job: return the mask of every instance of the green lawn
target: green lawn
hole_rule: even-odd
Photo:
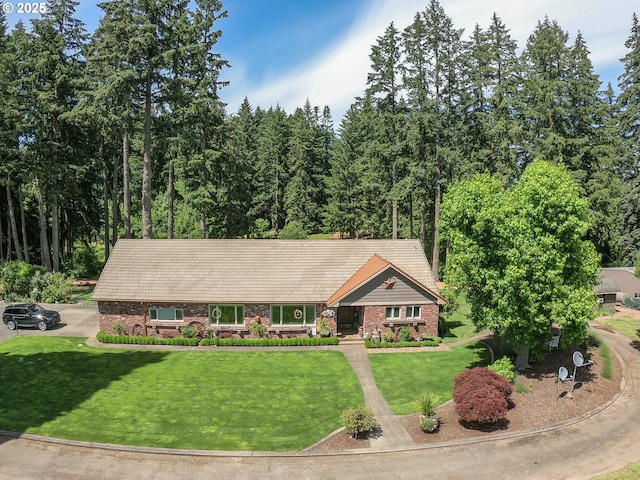
[[[87,441],[174,448],[234,450],[298,450],[312,444],[340,426],[340,417],[343,409],[363,403],[362,389],[344,356],[339,352],[327,351],[199,352],[102,349],[87,347],[83,338],[42,337],[29,336],[10,339],[0,344],[0,429]]]
[[[629,465],[623,469],[617,471],[603,476],[597,477],[597,480],[637,480],[640,476],[640,462],[629,464]]]
[[[451,315],[447,320],[442,323],[446,326],[446,332],[443,338],[443,343],[450,343],[474,336],[477,332],[475,326],[470,319],[471,305],[467,303],[465,295],[461,294],[458,294],[459,307]]]
[[[396,415],[400,415],[418,412],[413,404],[413,400],[421,393],[427,391],[434,392],[443,402],[452,399],[454,377],[465,369],[489,364],[491,357],[490,351],[484,344],[476,342],[455,347],[448,351],[395,353],[391,354],[383,353],[368,354],[376,384]]]
[[[637,341],[640,341],[640,321],[638,320],[625,317],[619,317],[615,318],[611,317],[599,317],[596,322],[619,332]]]

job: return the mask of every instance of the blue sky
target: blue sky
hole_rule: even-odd
[[[224,5],[230,16],[220,21],[218,27],[224,32],[216,50],[233,66],[221,75],[231,85],[221,90],[221,98],[228,104],[227,112],[234,113],[246,95],[254,108],[258,105],[264,108],[278,104],[290,113],[308,99],[314,105],[331,107],[336,127],[355,97],[363,94],[370,65],[369,56],[371,47],[392,21],[401,30],[410,23],[415,13],[424,9],[429,0],[225,0]],[[595,69],[603,82],[611,81],[615,86],[622,69],[619,59],[627,53],[624,44],[630,33],[632,13],[640,14],[640,4],[634,0],[441,0],[441,5],[452,19],[456,28],[465,28],[465,39],[477,23],[486,28],[494,11],[499,16],[521,49],[539,21],[548,16],[569,33],[571,43],[580,30],[586,40]],[[96,0],[81,0],[75,16],[85,22],[90,32],[97,26],[101,13]],[[6,15],[11,25],[20,18],[27,22],[33,15],[12,13]],[[17,0],[4,1],[16,5]]]

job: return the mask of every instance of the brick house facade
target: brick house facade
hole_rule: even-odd
[[[351,333],[382,334],[390,330],[396,336],[403,326],[410,326],[414,339],[423,334],[437,337],[439,308],[445,301],[438,293],[420,242],[406,240],[384,241],[360,241],[176,240],[120,240],[114,248],[92,295],[98,303],[101,331],[112,334],[122,329],[126,334],[168,337],[181,336],[180,327],[197,327],[201,336],[212,330],[218,336],[252,336],[250,327],[254,321],[261,323],[270,337],[310,336],[319,334],[321,323],[327,325],[331,335]]]

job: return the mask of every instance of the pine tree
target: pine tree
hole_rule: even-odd
[[[624,162],[621,166],[619,173],[623,180],[637,180],[640,175],[640,23],[635,13],[632,19],[631,33],[625,42],[625,46],[628,51],[621,61],[624,67],[624,71],[618,80],[620,91],[618,98],[618,113],[617,117],[619,122],[623,141],[623,154]]]
[[[422,188],[420,203],[421,220],[420,237],[425,246],[431,245],[431,259],[434,278],[438,278],[440,248],[437,229],[442,191],[453,177],[455,167],[461,157],[461,116],[462,36],[463,30],[454,28],[453,23],[437,0],[431,0],[423,12],[415,16],[413,24],[405,31],[406,66],[405,83],[408,89],[408,105],[412,112],[409,119],[412,131],[409,135],[411,139],[412,162],[411,169]],[[427,238],[427,228],[430,223],[431,235]]]
[[[568,35],[556,22],[545,18],[544,22],[538,22],[536,29],[529,37],[521,58],[524,78],[521,94],[521,122],[525,141],[520,163],[524,166],[537,157],[551,161],[564,162],[567,155],[568,121],[566,114],[570,108],[567,104],[569,86],[567,80],[567,75],[570,70],[570,51],[567,45]]]
[[[280,228],[284,225],[285,213],[283,204],[284,190],[288,180],[287,156],[288,150],[289,123],[286,113],[279,105],[263,113],[257,112],[260,119],[258,133],[257,163],[255,167],[256,174],[254,180],[251,214],[253,218],[267,220],[272,231],[276,236]]]
[[[83,157],[81,131],[63,116],[76,105],[82,79],[83,63],[81,51],[87,37],[83,23],[73,17],[78,3],[71,0],[50,0],[47,5],[47,12],[39,19],[33,19],[33,38],[30,51],[32,69],[33,95],[29,120],[32,126],[32,141],[28,148],[37,183],[39,210],[41,261],[49,270],[58,271],[60,265],[61,213],[75,196],[81,193],[73,179],[72,162],[81,162]],[[45,213],[45,204],[50,213],[51,224]],[[51,241],[49,244],[48,231],[51,227]]]
[[[398,199],[395,187],[398,182],[399,173],[398,128],[400,111],[398,107],[400,91],[402,87],[401,78],[401,62],[402,54],[400,33],[392,22],[387,28],[383,36],[377,38],[377,42],[373,47],[370,55],[372,71],[368,75],[368,92],[374,98],[378,113],[377,125],[378,139],[376,144],[379,149],[377,153],[380,157],[388,170],[390,199],[392,212],[391,236],[395,239],[398,235]]]
[[[618,167],[618,174],[625,184],[625,190],[621,202],[619,220],[621,226],[620,241],[621,258],[624,265],[633,265],[640,250],[640,213],[638,209],[638,200],[640,193],[640,49],[640,23],[636,14],[633,14],[631,32],[625,43],[628,52],[621,60],[624,67],[624,72],[619,78],[620,93],[617,104],[617,113],[616,117],[621,138],[622,154],[622,161]]]

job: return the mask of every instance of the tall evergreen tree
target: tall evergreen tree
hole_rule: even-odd
[[[421,202],[421,220],[420,237],[425,245],[431,245],[431,259],[434,278],[438,279],[439,263],[439,248],[437,224],[439,219],[442,190],[452,178],[455,166],[460,157],[461,102],[462,36],[463,30],[454,28],[453,23],[437,0],[430,0],[425,10],[414,18],[414,22],[405,32],[405,45],[407,60],[405,84],[409,90],[409,106],[416,116],[409,119],[414,129],[412,146],[413,158],[412,170],[425,178],[422,182],[425,187]],[[427,224],[431,225],[431,235],[427,238]],[[432,211],[426,210],[430,204]]]
[[[288,180],[287,156],[288,150],[289,123],[286,113],[279,105],[261,114],[258,131],[257,163],[255,167],[254,188],[255,193],[252,200],[251,215],[257,219],[267,219],[271,229],[275,235],[284,226],[285,212],[283,204],[284,190]]]
[[[398,237],[398,203],[397,192],[395,188],[398,182],[399,167],[398,162],[400,156],[398,150],[399,97],[402,86],[401,77],[401,61],[402,57],[401,38],[399,31],[392,22],[387,28],[383,36],[377,38],[377,42],[373,47],[370,55],[372,71],[367,75],[368,91],[375,100],[379,115],[378,120],[378,139],[376,143],[379,148],[378,154],[381,158],[389,172],[392,217],[391,234],[394,239]]]
[[[83,67],[81,51],[87,37],[83,23],[74,18],[77,2],[70,0],[50,0],[47,4],[47,12],[39,19],[33,20],[33,39],[30,52],[32,65],[33,101],[29,117],[32,139],[28,148],[38,185],[41,261],[49,270],[58,271],[60,263],[61,211],[65,209],[69,200],[80,193],[72,173],[72,162],[79,162],[83,159],[81,133],[77,127],[63,117],[77,102]],[[45,210],[46,206],[50,213],[50,225]],[[48,227],[51,227],[51,242],[48,237]]]
[[[625,183],[625,190],[621,206],[620,217],[621,231],[620,248],[623,265],[633,265],[640,251],[640,216],[637,208],[640,191],[640,44],[640,23],[635,13],[632,18],[632,24],[630,34],[625,43],[628,52],[621,60],[624,67],[623,74],[618,78],[620,90],[617,106],[617,117],[621,138],[622,150],[621,155],[622,161],[618,167],[618,174]]]

